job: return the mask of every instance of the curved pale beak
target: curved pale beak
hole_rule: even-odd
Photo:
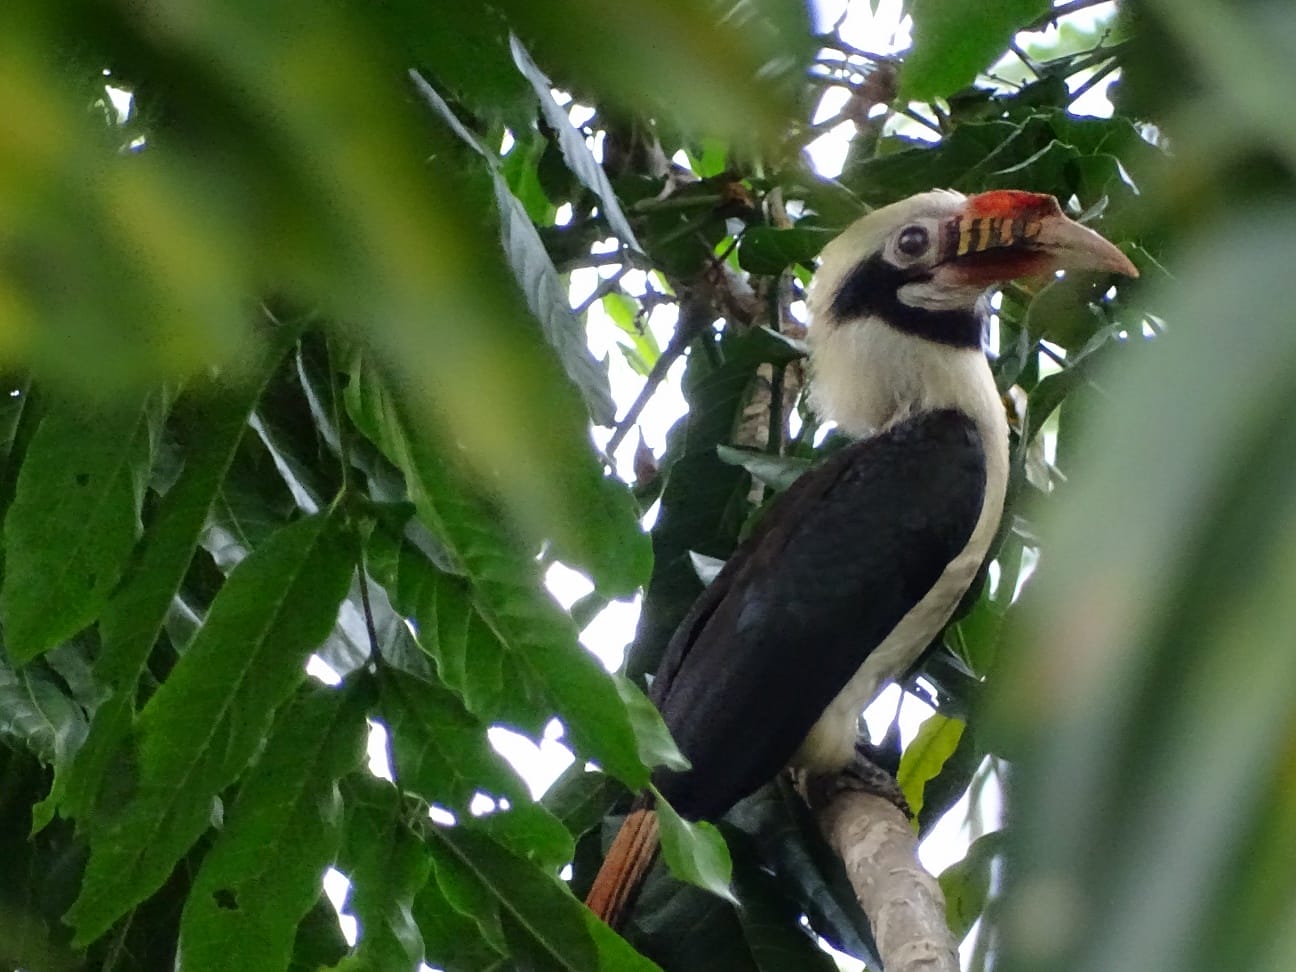
[[[970,282],[988,283],[1064,269],[1120,273],[1137,278],[1137,267],[1113,244],[1094,231],[1066,216],[1053,196],[1012,190],[996,190],[968,197],[961,214],[948,221],[942,232],[942,262],[947,262]]]

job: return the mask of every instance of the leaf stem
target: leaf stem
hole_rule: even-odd
[[[1024,31],[1039,31],[1067,16],[1085,9],[1101,5],[1111,0],[1071,0],[1071,2],[1061,4],[1053,7],[1034,21],[1021,28]]]

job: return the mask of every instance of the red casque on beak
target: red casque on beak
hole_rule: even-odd
[[[968,197],[961,214],[946,222],[941,235],[942,262],[966,283],[986,286],[1018,277],[1048,273],[1061,269],[1116,272],[1137,278],[1138,270],[1118,248],[1097,233],[1067,217],[1053,196],[1015,190],[995,190]]]

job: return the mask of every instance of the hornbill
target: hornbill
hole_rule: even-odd
[[[716,818],[789,765],[813,776],[839,773],[853,761],[859,716],[885,682],[903,675],[942,629],[983,563],[1002,514],[1009,463],[1006,414],[983,348],[990,312],[987,289],[1009,279],[1067,268],[1138,274],[1116,246],[1064,215],[1053,196],[1003,189],[972,196],[936,189],[879,209],[858,220],[825,248],[809,294],[812,405],[856,441],[802,476],[780,497],[692,607],[672,636],[651,686],[651,696],[691,768],[681,772],[658,767],[652,781],[685,818]],[[614,840],[586,900],[595,914],[617,927],[656,855],[658,831],[651,796],[640,796]]]

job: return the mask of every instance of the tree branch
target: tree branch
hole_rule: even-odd
[[[916,834],[902,812],[886,798],[852,789],[844,789],[816,811],[817,820],[831,847],[842,859],[855,894],[869,920],[886,972],[959,972],[958,950],[945,921],[945,901],[937,881],[918,863]]]
[[[1031,23],[1021,29],[1025,31],[1039,31],[1056,22],[1067,15],[1108,2],[1110,0],[1072,0],[1070,2],[1057,5]]]

